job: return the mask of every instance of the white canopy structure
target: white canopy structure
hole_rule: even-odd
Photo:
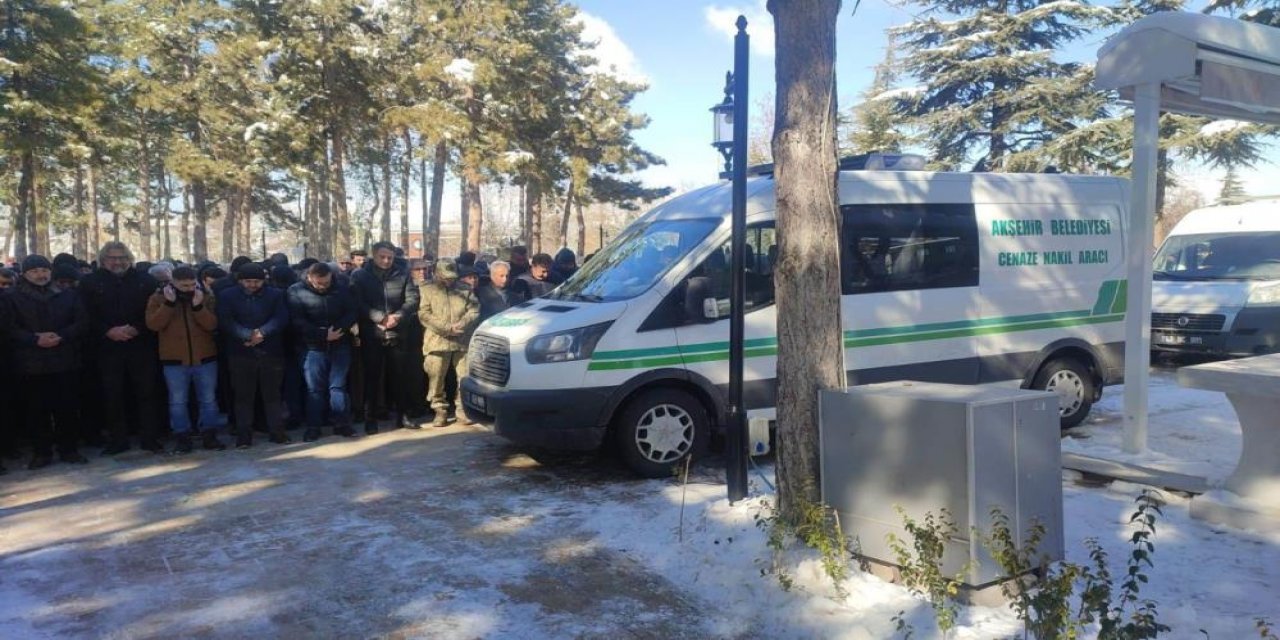
[[[1147,444],[1147,410],[1155,193],[1157,170],[1158,120],[1161,111],[1276,124],[1280,124],[1280,29],[1224,18],[1184,12],[1167,12],[1144,17],[1115,35],[1099,50],[1095,87],[1118,90],[1123,98],[1133,101],[1135,118],[1131,220],[1128,240],[1124,448],[1131,453],[1145,451]]]

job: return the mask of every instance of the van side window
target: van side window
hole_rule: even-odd
[[[845,295],[890,291],[975,286],[979,279],[979,256],[975,210],[972,204],[870,204],[842,206],[842,290]]]
[[[725,241],[713,251],[676,287],[671,291],[639,329],[643,331],[710,322],[729,318],[731,241]],[[747,229],[745,259],[745,309],[747,313],[774,303],[773,268],[777,250],[777,241],[774,221],[750,225]],[[715,298],[719,316],[715,319],[705,318],[703,302],[708,298]],[[688,295],[693,281],[695,296]]]

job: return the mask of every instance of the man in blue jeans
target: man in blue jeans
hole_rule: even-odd
[[[194,382],[199,409],[199,427],[205,449],[222,450],[226,448],[215,433],[225,422],[216,403],[217,367],[217,352],[214,334],[217,327],[213,296],[205,292],[193,268],[182,266],[172,271],[172,280],[151,296],[146,307],[145,324],[158,335],[159,357],[168,392],[170,426],[175,435],[175,453],[186,454],[192,451],[191,423],[188,405],[188,394]]]
[[[306,270],[302,281],[290,286],[286,294],[290,318],[296,336],[304,349],[302,366],[307,393],[306,405],[307,423],[303,441],[310,442],[318,440],[323,422],[327,395],[329,416],[335,426],[334,434],[353,438],[346,380],[352,359],[351,329],[357,319],[357,303],[349,288],[337,283],[332,269],[327,263],[315,263]]]

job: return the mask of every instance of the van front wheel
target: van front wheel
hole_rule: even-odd
[[[634,398],[619,415],[615,424],[615,433],[621,453],[628,466],[642,476],[652,478],[671,477],[687,456],[698,456],[705,450],[709,437],[710,423],[704,406],[692,394],[676,389],[659,388],[647,391]]]
[[[1033,383],[1033,388],[1056,393],[1059,399],[1060,428],[1065,429],[1074,427],[1081,423],[1089,413],[1096,394],[1095,382],[1088,368],[1077,360],[1072,358],[1059,358],[1048,363],[1040,370]]]

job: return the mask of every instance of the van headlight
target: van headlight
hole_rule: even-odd
[[[611,325],[613,321],[535,337],[526,344],[526,358],[530,364],[540,364],[572,361],[590,358],[599,340]]]
[[[1280,285],[1270,285],[1268,286],[1263,286],[1252,289],[1247,300],[1247,304],[1252,305],[1275,305],[1280,304]]]

